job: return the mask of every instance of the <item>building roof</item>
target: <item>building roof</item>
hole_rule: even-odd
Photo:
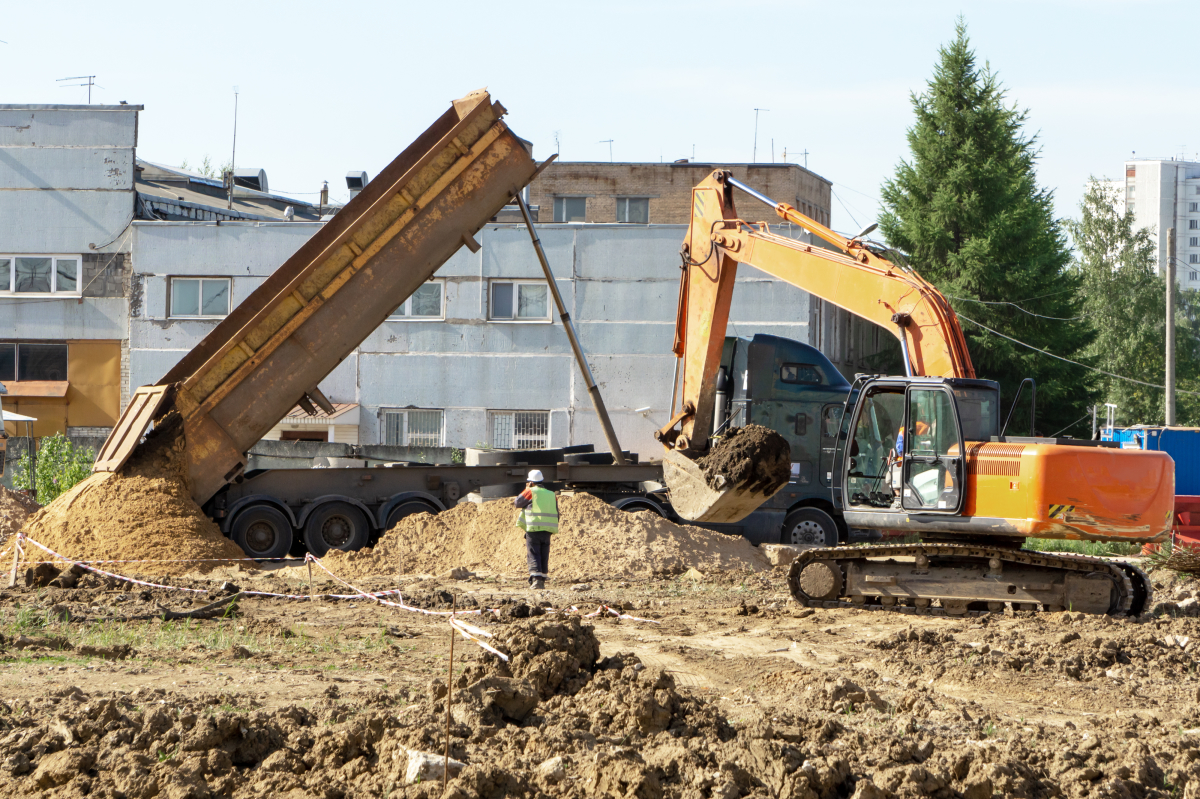
[[[258,191],[241,186],[235,186],[231,208],[227,191],[219,178],[208,177],[195,172],[152,162],[139,158],[137,162],[135,188],[138,194],[137,218],[143,220],[246,221],[285,221],[287,208],[291,207],[294,221],[320,221],[322,217],[339,209],[338,205],[320,206],[284,195]]]
[[[14,110],[19,111],[57,111],[76,110],[99,111],[143,111],[145,106],[128,104],[109,105],[91,104],[0,104],[0,111]]]

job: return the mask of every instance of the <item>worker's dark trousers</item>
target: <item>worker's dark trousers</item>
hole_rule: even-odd
[[[537,577],[548,578],[548,566],[551,538],[552,534],[547,531],[526,531],[527,559],[530,577]]]

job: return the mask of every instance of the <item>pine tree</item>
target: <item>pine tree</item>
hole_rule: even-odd
[[[960,316],[977,376],[1001,382],[1005,414],[1023,378],[1032,376],[1037,382],[1038,432],[1050,436],[1085,414],[1092,398],[1094,381],[1086,370],[1040,354],[967,321],[972,320],[1032,346],[1072,359],[1090,341],[1089,327],[1080,324],[1079,278],[1069,267],[1070,257],[1062,225],[1053,216],[1053,193],[1038,186],[1034,167],[1038,156],[1036,136],[1022,133],[1028,113],[1006,104],[1005,91],[989,66],[979,67],[960,16],[954,41],[939,50],[940,59],[925,92],[911,97],[917,121],[908,131],[911,159],[900,162],[895,177],[884,184],[880,228],[890,245],[905,254],[915,270],[945,293]],[[1009,432],[1028,434],[1028,421],[1019,430],[1016,420],[1029,417],[1019,411]],[[1074,427],[1067,434],[1080,435],[1088,431]]]
[[[1102,370],[1159,386],[1165,381],[1165,279],[1156,270],[1156,245],[1148,229],[1134,229],[1132,212],[1118,212],[1118,192],[1111,185],[1093,178],[1080,206],[1080,219],[1067,224],[1075,247],[1075,267],[1081,279],[1084,312],[1096,335],[1087,351],[1093,364]],[[1117,404],[1118,424],[1161,424],[1165,419],[1164,390],[1106,376],[1101,378],[1101,401]],[[1200,380],[1200,358],[1197,353],[1196,318],[1197,292],[1176,288],[1176,388],[1195,391]],[[1200,423],[1200,397],[1177,393],[1177,423],[1190,424]]]

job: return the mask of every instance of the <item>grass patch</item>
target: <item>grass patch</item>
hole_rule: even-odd
[[[1022,549],[1050,552],[1076,553],[1090,556],[1111,557],[1126,557],[1140,555],[1142,545],[1137,543],[1103,542],[1075,540],[1055,539],[1029,538]]]

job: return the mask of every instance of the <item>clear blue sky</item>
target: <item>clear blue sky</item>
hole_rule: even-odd
[[[1073,0],[958,2],[608,2],[271,2],[143,3],[113,1],[6,4],[0,32],[0,103],[86,102],[86,89],[60,87],[56,78],[96,73],[94,102],[143,104],[138,155],[165,164],[229,158],[234,85],[240,89],[237,165],[266,169],[272,190],[314,194],[327,179],[335,197],[345,196],[344,174],[362,168],[373,176],[457,97],[484,85],[509,109],[513,130],[533,141],[539,159],[553,152],[558,130],[564,160],[607,160],[611,138],[615,160],[660,161],[694,156],[700,161],[749,161],[754,147],[754,107],[760,107],[758,160],[787,158],[807,165],[834,183],[833,225],[846,230],[875,218],[880,185],[907,153],[905,133],[912,121],[909,96],[930,78],[938,46],[952,38],[955,17],[964,14],[977,55],[997,70],[1013,101],[1030,111],[1029,130],[1040,135],[1039,181],[1056,192],[1058,215],[1074,215],[1088,174],[1116,176],[1132,150],[1145,157],[1200,152],[1200,104],[1194,102],[1194,48],[1178,37],[1196,25],[1196,2]]]

